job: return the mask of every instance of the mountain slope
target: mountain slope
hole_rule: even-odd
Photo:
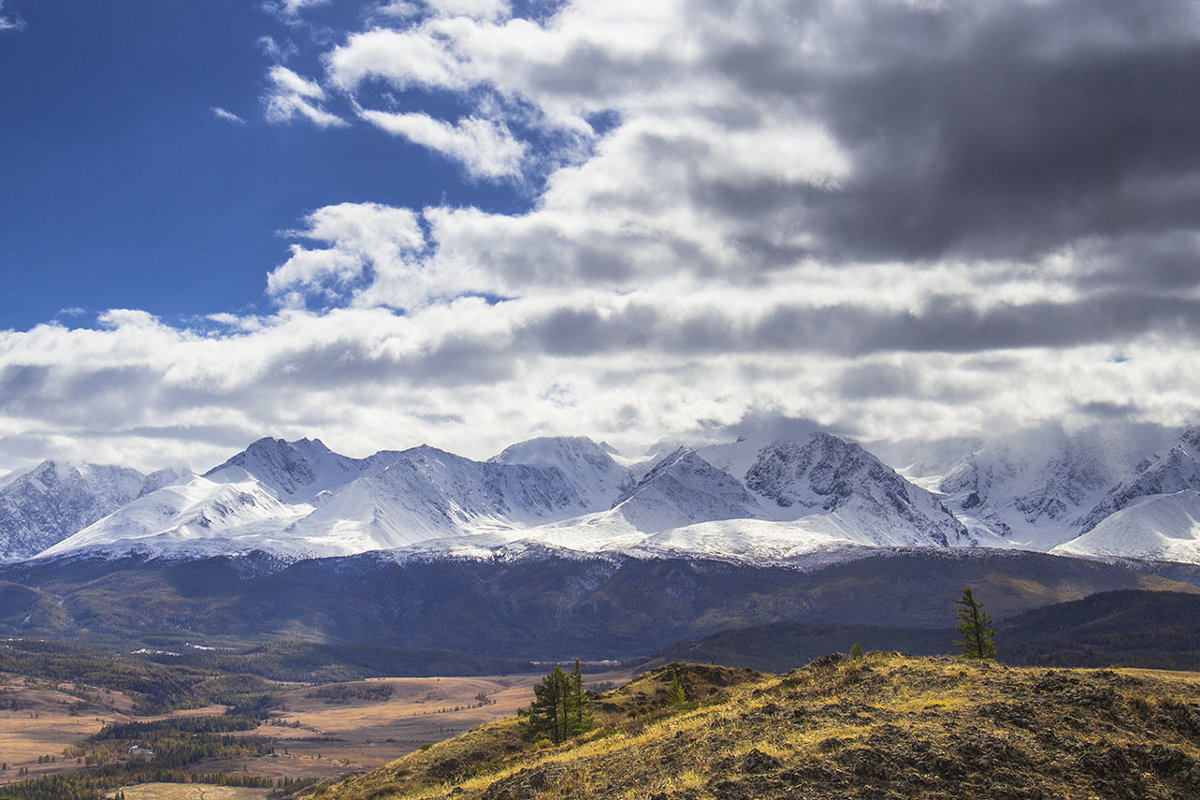
[[[1185,432],[1165,455],[1148,458],[1138,465],[1132,475],[1111,489],[1100,503],[1081,520],[1081,533],[1087,533],[1111,515],[1127,507],[1139,499],[1150,496],[1200,491],[1200,427]]]
[[[67,613],[44,630],[13,616],[0,626],[2,636],[102,635],[121,638],[164,637],[194,642],[231,637],[253,640],[283,637],[335,643],[370,644],[541,660],[571,657],[618,659],[645,656],[673,641],[694,640],[728,628],[780,622],[945,627],[954,625],[952,600],[970,585],[996,620],[1037,607],[1117,588],[1187,590],[1200,581],[1200,567],[1171,566],[1172,579],[1119,564],[1012,551],[925,548],[896,553],[873,551],[858,560],[801,569],[695,558],[567,557],[551,549],[534,558],[392,560],[386,553],[285,563],[260,556],[182,560],[88,556],[42,560],[0,567],[0,580],[38,589],[39,596]]]
[[[746,486],[761,498],[770,517],[776,519],[795,519],[815,513],[826,513],[837,517],[849,537],[857,543],[896,546],[922,545],[944,547],[977,543],[965,528],[931,493],[914,485],[855,443],[818,431],[803,442],[777,442],[762,448],[745,476]]]
[[[115,466],[45,461],[30,470],[5,476],[0,485],[0,561],[27,558],[62,540],[147,492],[180,479],[179,474],[166,470],[147,476],[133,469]]]
[[[202,476],[213,482],[243,482],[250,476],[276,493],[287,502],[311,502],[321,493],[338,489],[360,475],[370,464],[365,460],[353,459],[332,452],[318,439],[302,439],[289,443],[280,439],[264,438],[253,443],[244,450]]]
[[[1164,455],[1144,458],[1130,478],[1117,482],[1139,447],[1162,438],[1162,431],[1123,436],[1092,430],[1069,434],[1048,428],[978,447],[944,475],[908,479],[853,441],[816,430],[797,438],[678,449],[637,464],[618,459],[602,446],[581,437],[541,438],[514,445],[483,463],[425,446],[355,459],[334,453],[318,440],[261,439],[182,489],[129,505],[166,481],[130,472],[123,489],[86,505],[81,478],[65,479],[66,471],[43,466],[39,478],[7,475],[0,483],[0,522],[8,509],[10,551],[27,558],[32,547],[56,542],[87,524],[91,530],[47,550],[53,556],[81,547],[119,551],[122,547],[179,556],[267,550],[286,558],[341,556],[377,550],[401,550],[403,558],[505,558],[554,550],[570,554],[632,555],[645,558],[699,556],[752,562],[806,564],[845,557],[846,551],[864,547],[980,547],[1029,549],[1071,555],[1200,561],[1195,521],[1200,500],[1200,429],[1188,432]]]
[[[1200,670],[1200,592],[1130,590],[1099,592],[1079,600],[1052,604],[1011,616],[995,624],[998,659],[1006,664],[1066,667],[1119,667],[1188,670]],[[673,643],[655,656],[654,663],[680,660],[778,672],[834,651],[847,652],[856,641],[866,650],[900,651],[911,655],[959,654],[955,641],[960,638],[947,618],[945,628],[922,628],[787,622],[725,630],[696,641]]]
[[[1134,558],[1191,563],[1200,563],[1200,491],[1182,490],[1173,493],[1149,495],[1130,500],[1119,510],[1104,517],[1086,533],[1055,548],[1051,552],[1064,555]]]
[[[500,464],[558,468],[585,504],[586,511],[597,511],[609,509],[617,497],[632,479],[631,471],[619,465],[605,448],[585,437],[544,437],[512,445],[490,460]]]
[[[121,552],[132,550],[157,554],[199,556],[246,553],[255,550],[297,551],[285,530],[288,524],[312,511],[311,505],[287,505],[254,479],[248,478],[240,482],[221,481],[195,476],[186,483],[165,487],[142,496],[78,532],[43,551],[40,556],[51,557],[87,550]]]
[[[426,446],[389,455],[386,465],[375,467],[342,489],[312,514],[294,524],[291,534],[327,555],[339,555],[393,548],[474,533],[514,530],[587,512],[593,505],[558,467],[474,461]]]
[[[1010,541],[1011,545],[1045,551],[1080,534],[1081,520],[1139,457],[1145,444],[1142,437],[1120,437],[1108,431],[1084,430],[1070,435],[1057,426],[1047,426],[983,444],[952,467],[937,483],[938,490],[945,495],[945,503],[973,532],[986,531]]]

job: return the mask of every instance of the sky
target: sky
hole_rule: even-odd
[[[615,0],[580,2],[485,0],[113,0],[0,0],[0,471],[53,457],[151,468],[179,462],[206,469],[260,436],[315,437],[349,456],[427,443],[477,458],[534,435],[587,435],[633,454],[660,440],[702,441],[800,419],[869,442],[984,436],[1037,427],[1200,424],[1200,4],[1192,0]]]

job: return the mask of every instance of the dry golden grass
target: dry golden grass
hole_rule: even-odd
[[[273,741],[277,757],[203,763],[194,768],[199,772],[222,771],[268,777],[339,776],[383,765],[426,744],[451,738],[481,724],[515,717],[518,708],[529,705],[533,686],[541,679],[541,674],[458,678],[397,678],[375,679],[364,683],[385,683],[393,687],[392,697],[381,701],[352,700],[344,703],[330,704],[312,694],[321,687],[306,686],[294,688],[282,697],[283,710],[274,713],[268,722],[249,734]],[[588,676],[589,681],[621,682],[630,679],[630,672],[613,672]],[[485,705],[477,697],[482,694],[488,699]]]
[[[0,674],[0,687],[6,700],[16,700],[17,710],[0,710],[0,762],[8,763],[8,770],[0,772],[0,785],[20,779],[17,772],[23,767],[28,768],[30,777],[75,769],[75,758],[63,759],[64,750],[97,732],[107,723],[128,719],[125,715],[108,708],[80,704],[79,699],[44,683],[17,676]],[[132,701],[123,695],[107,694],[104,701],[118,709],[132,709]],[[38,758],[53,755],[58,759],[52,763],[38,764]]]
[[[191,784],[149,783],[123,788],[126,800],[267,800],[271,790],[261,789]]]
[[[489,725],[325,790],[323,797],[338,800],[460,798],[466,800],[649,798],[656,800],[766,800],[773,798],[977,798],[1050,799],[1200,797],[1200,675],[1136,670],[1103,671],[1023,669],[942,659],[872,656],[857,662],[829,660],[780,676],[750,676],[700,706],[676,713],[654,710],[654,699],[664,697],[670,671],[660,669],[608,698],[603,728],[567,745],[538,749],[521,740],[512,722]],[[676,667],[686,687],[695,668]]]

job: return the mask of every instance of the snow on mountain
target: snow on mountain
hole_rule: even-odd
[[[1190,491],[1200,491],[1200,428],[1194,428],[1185,432],[1164,455],[1147,457],[1137,465],[1132,475],[1111,488],[1081,521],[1080,530],[1085,533],[1095,528],[1105,519],[1144,497]]]
[[[1144,448],[1150,434],[1129,435],[1128,431],[1092,429],[1069,433],[1056,426],[1047,426],[987,443],[962,460],[937,482],[937,489],[945,495],[944,503],[975,535],[989,533],[1005,539],[1013,546],[1036,550],[1049,549],[1080,534],[1082,517],[1098,502]]]
[[[273,490],[283,499],[293,502],[310,502],[319,494],[340,488],[363,473],[370,465],[368,460],[354,459],[334,453],[319,440],[302,439],[289,443],[281,439],[263,438],[251,444],[248,448],[206,473],[204,477],[216,482],[241,482],[250,476]]]
[[[0,560],[27,558],[64,539],[148,491],[180,479],[182,474],[167,470],[147,476],[133,469],[115,466],[45,461],[31,469],[7,474],[0,489]]]
[[[934,495],[906,480],[858,444],[824,432],[816,432],[805,441],[775,442],[762,448],[745,475],[745,485],[762,499],[762,507],[772,520],[794,520],[819,514],[830,515],[829,525],[853,541],[864,544],[950,547],[979,543]]]
[[[293,537],[312,546],[346,553],[391,548],[471,533],[522,529],[549,521],[578,516],[592,510],[598,501],[579,490],[580,477],[572,481],[558,466],[503,463],[499,461],[478,462],[425,446],[397,453],[345,487],[305,519],[292,526]],[[585,487],[594,494],[599,489],[594,475]],[[587,477],[587,469],[575,473]]]
[[[589,511],[607,510],[619,494],[632,480],[631,470],[618,464],[609,451],[586,437],[543,437],[512,445],[490,460],[496,463],[556,468],[561,471],[578,495],[583,498]]]
[[[624,519],[635,529],[642,532],[656,532],[700,522],[736,518],[753,518],[757,511],[757,503],[740,482],[727,473],[713,466],[694,451],[681,448],[660,461],[641,480],[618,497],[612,513]]]
[[[1170,493],[1149,495],[1133,498],[1119,510],[1105,517],[1086,533],[1052,549],[1051,553],[1062,555],[1133,558],[1200,563],[1200,492],[1186,489]]]
[[[181,483],[174,473],[146,476],[120,469],[48,465],[0,480],[0,522],[17,507],[37,525],[49,526],[53,508],[76,509],[85,478],[111,470],[92,492],[101,508],[79,532],[47,542],[45,554],[128,548],[163,554],[240,553],[260,548],[284,557],[340,556],[375,550],[496,557],[517,552],[625,553],[646,557],[680,554],[777,562],[864,547],[1015,547],[1091,556],[1200,560],[1195,520],[1200,498],[1200,431],[1190,431],[1161,456],[1144,459],[1129,478],[1117,480],[1148,440],[1093,430],[1073,433],[1044,429],[978,446],[945,474],[910,480],[853,441],[819,431],[776,440],[748,440],[657,454],[641,463],[622,463],[600,444],[578,437],[541,438],[513,445],[484,463],[425,446],[355,459],[335,454],[318,441],[263,439],[204,475]],[[8,528],[37,534],[38,526],[21,520]],[[932,456],[942,464],[948,460],[947,444]]]
[[[690,553],[722,558],[776,562],[866,546],[969,546],[978,543],[932,494],[908,482],[858,445],[826,433],[814,433],[805,440],[773,442],[765,445],[747,440],[693,450],[681,448],[661,460],[634,486],[626,491],[612,510],[523,532],[523,539],[583,552],[619,552],[647,557]]]
[[[257,549],[294,551],[284,529],[295,520],[311,513],[313,507],[305,504],[285,504],[274,493],[252,477],[242,481],[217,481],[197,475],[185,483],[161,488],[138,498],[98,521],[43,551],[40,556],[53,556],[81,550],[105,549],[119,552],[136,546],[156,553],[189,554],[242,553]]]

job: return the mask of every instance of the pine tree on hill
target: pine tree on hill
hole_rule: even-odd
[[[672,672],[672,678],[667,690],[667,696],[666,700],[668,707],[675,708],[681,708],[686,702],[686,693],[676,674]]]
[[[990,623],[990,616],[982,610],[982,605],[974,599],[971,588],[963,589],[962,598],[953,601],[961,607],[955,612],[961,621],[956,630],[963,638],[954,642],[962,648],[962,657],[967,659],[986,660],[995,658],[994,632]]]
[[[583,689],[582,672],[577,658],[570,673],[565,673],[557,666],[534,687],[534,699],[529,708],[520,710],[521,724],[529,738],[535,740],[546,738],[557,744],[589,730],[594,725],[588,698]]]

